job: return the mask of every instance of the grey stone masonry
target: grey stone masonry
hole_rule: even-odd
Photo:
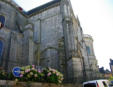
[[[64,82],[70,82],[79,83],[96,77],[95,73],[94,76],[90,78],[89,75],[90,75],[96,71],[98,72],[97,63],[97,61],[94,54],[93,46],[93,42],[91,38],[84,37],[84,35],[78,17],[75,17],[71,4],[70,0],[60,0],[54,3],[44,6],[46,7],[39,10],[35,10],[38,8],[36,8],[30,11],[30,15],[22,10],[19,10],[19,6],[17,4],[10,0],[0,0],[0,15],[4,16],[5,17],[5,21],[4,25],[0,30],[0,40],[3,44],[3,49],[1,46],[0,50],[2,50],[0,54],[1,54],[0,59],[0,67],[3,67],[6,71],[10,71],[16,66],[23,66],[35,64],[35,65],[43,67],[51,67],[56,69],[63,73],[65,78]],[[91,47],[90,48],[90,52],[91,54],[89,55],[87,50],[87,46]]]

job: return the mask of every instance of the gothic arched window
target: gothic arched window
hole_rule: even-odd
[[[5,17],[2,15],[0,15],[0,30],[4,25],[5,21]]]
[[[89,56],[91,52],[90,51],[90,47],[86,46],[86,49],[88,53]]]
[[[2,56],[3,48],[3,43],[0,39],[0,58]]]

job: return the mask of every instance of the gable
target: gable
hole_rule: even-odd
[[[27,5],[26,6],[23,3],[20,3],[21,4],[17,3],[22,9],[21,9],[22,11],[26,16],[29,16],[34,14],[43,10],[43,11],[51,7],[55,6],[55,4],[56,4],[62,0],[48,0],[45,2],[40,1],[39,3],[37,3],[38,6],[35,7],[35,8],[32,9],[32,7],[30,8],[31,10],[28,11],[25,11],[25,10],[28,10],[27,8],[29,7]],[[21,7],[20,5],[22,5]],[[17,1],[17,0],[14,0]],[[19,1],[18,1],[19,2]],[[26,3],[27,4],[27,3]],[[32,3],[31,4],[32,4]],[[32,5],[31,5],[32,6]],[[27,7],[26,6],[27,6]],[[26,9],[25,9],[26,8]]]

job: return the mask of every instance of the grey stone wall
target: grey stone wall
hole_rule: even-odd
[[[6,62],[9,58],[9,44],[10,34],[10,30],[6,28],[2,28],[0,31],[0,40],[2,41],[3,45],[3,50],[0,62],[2,67],[4,67],[6,70],[7,64],[7,62]]]
[[[20,29],[22,32],[22,28],[23,30],[25,23],[26,25],[26,18],[16,10],[17,9],[13,7],[10,3],[6,3],[5,0],[4,1],[0,0],[0,15],[3,15],[5,18],[5,27],[11,30],[12,30],[20,32]]]
[[[17,82],[17,83],[14,81],[12,81],[0,80],[0,87],[82,87],[82,84],[59,84],[45,83],[37,83],[29,82],[31,83],[25,82]]]
[[[97,59],[96,59],[93,47],[93,40],[91,36],[89,35],[84,35],[84,40],[87,48],[88,46],[89,48],[90,53],[88,55],[90,68],[90,72],[92,75],[91,79],[92,77],[92,79],[97,77],[97,75],[99,72],[97,64]],[[86,49],[86,51],[87,51],[87,50]]]
[[[10,35],[10,40],[9,38],[10,42],[9,40],[10,45],[9,43],[10,48],[8,49],[10,49],[9,52],[10,53],[8,61],[8,72],[10,69],[11,71],[14,66],[19,66],[24,64],[25,63],[21,60],[23,60],[22,51],[22,44],[23,42],[22,41],[23,35],[16,32],[11,32]]]
[[[6,20],[5,25],[0,31],[0,40],[3,40],[4,46],[4,48],[1,65],[2,66],[7,70],[11,70],[15,66],[23,66],[31,64],[39,65],[43,67],[51,67],[57,69],[63,73],[66,80],[72,82],[79,82],[83,81],[83,77],[85,80],[85,78],[90,79],[88,76],[91,74],[90,70],[91,70],[89,66],[92,64],[93,70],[95,70],[98,68],[95,66],[97,63],[94,53],[92,41],[88,39],[88,40],[84,39],[83,32],[78,18],[74,16],[74,14],[71,5],[70,0],[62,0],[59,4],[52,7],[48,9],[41,11],[41,12],[28,17],[29,16],[25,16],[18,11],[18,10],[8,3],[4,2],[0,0],[0,15],[2,14],[4,15]],[[91,50],[91,55],[87,54],[86,46],[90,46]]]
[[[0,1],[0,15],[4,15],[5,17],[5,26],[10,29],[14,29],[13,30],[15,29],[15,24],[16,26],[15,21],[16,13],[13,7],[12,7],[8,4],[4,2]],[[12,19],[14,20],[11,20]]]
[[[60,7],[58,6],[53,8],[52,8],[39,14],[37,14],[37,15],[30,18],[29,21],[31,23],[34,25],[34,34],[33,32],[34,36],[33,34],[34,38],[33,36],[34,42],[38,45],[35,45],[36,48],[39,44],[40,45],[40,49],[39,49],[41,54],[40,57],[40,63],[44,68],[45,66],[48,67],[46,66],[50,67],[50,66],[54,68],[59,69],[59,60],[58,53],[60,49],[59,49],[58,45],[59,41],[63,36],[62,22],[62,18],[60,12]]]

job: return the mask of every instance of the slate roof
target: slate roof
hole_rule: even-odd
[[[48,7],[49,6],[50,6],[61,1],[62,0],[54,0],[52,1],[47,3],[41,6],[39,6],[27,12],[24,11],[23,13],[26,15],[30,15],[43,9]]]

